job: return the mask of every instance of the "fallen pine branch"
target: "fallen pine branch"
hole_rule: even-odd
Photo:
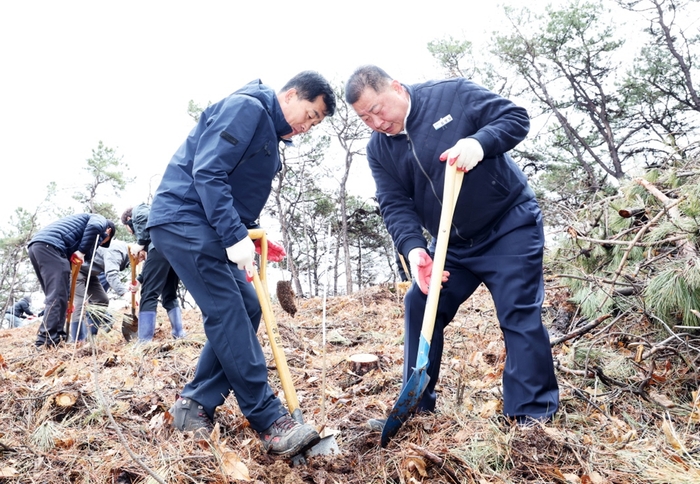
[[[582,335],[590,331],[598,326],[603,322],[608,319],[613,315],[609,314],[606,314],[599,317],[595,320],[588,324],[574,331],[556,339],[550,342],[550,346],[554,346],[563,342],[574,338]]]

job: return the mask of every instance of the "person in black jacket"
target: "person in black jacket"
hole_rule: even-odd
[[[38,232],[30,241],[28,247],[29,257],[45,296],[45,307],[43,321],[39,328],[35,344],[38,349],[45,347],[55,347],[67,339],[65,324],[67,312],[70,287],[71,264],[81,265],[85,260],[89,261],[96,246],[109,247],[111,238],[115,231],[115,224],[99,214],[82,213],[61,218]]]
[[[320,437],[312,425],[296,423],[269,385],[267,365],[256,333],[261,317],[261,306],[248,276],[252,276],[255,247],[247,232],[256,222],[270,193],[272,181],[281,169],[279,143],[312,128],[335,111],[335,96],[329,83],[317,73],[307,70],[294,77],[278,93],[257,79],[204,110],[197,124],[168,164],[152,202],[148,225],[152,242],[174,268],[201,310],[207,341],[202,350],[193,379],[184,386],[179,398],[169,411],[174,428],[208,435],[213,425],[212,420],[216,409],[232,391],[244,416],[258,433],[267,452],[281,456],[293,456],[316,442]]]
[[[543,267],[544,236],[542,215],[524,174],[507,153],[526,137],[529,130],[529,117],[526,110],[478,85],[463,78],[432,81],[411,85],[401,84],[376,65],[358,67],[346,83],[346,100],[365,123],[374,131],[367,146],[367,158],[376,186],[376,194],[385,224],[398,250],[409,262],[414,283],[405,296],[404,384],[411,375],[416,363],[441,211],[445,162],[466,173],[456,202],[432,340],[429,347],[428,384],[415,411],[434,411],[436,403],[435,386],[438,380],[443,347],[443,333],[461,305],[483,283],[488,287],[494,300],[507,354],[503,377],[503,414],[521,424],[533,420],[550,420],[558,408],[558,391],[548,333],[540,318],[544,294]],[[424,237],[423,228],[433,237],[430,247]]]
[[[141,287],[141,296],[139,304],[138,325],[138,341],[144,343],[152,340],[155,334],[157,311],[157,306],[159,298],[171,324],[171,335],[176,339],[185,337],[186,333],[183,328],[181,308],[178,301],[177,292],[180,280],[168,261],[152,244],[147,226],[149,217],[150,207],[145,202],[124,211],[121,217],[121,221],[136,238],[136,244],[129,244],[129,250],[133,257],[138,260],[143,255],[145,259],[142,272],[139,276],[138,283],[132,290],[137,290],[139,283]]]
[[[24,296],[14,303],[12,307],[7,309],[4,319],[5,321],[5,326],[9,329],[23,327],[28,316],[34,316],[34,313],[30,310],[31,300],[30,296]]]

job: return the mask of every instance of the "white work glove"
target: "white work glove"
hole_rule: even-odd
[[[457,164],[457,169],[464,172],[469,171],[475,167],[477,163],[483,159],[484,155],[483,149],[479,142],[473,138],[462,138],[454,146],[441,154],[440,161],[447,161],[450,165]]]
[[[139,244],[129,244],[128,247],[129,251],[132,256],[132,257],[136,258],[140,252],[144,250],[144,246]]]
[[[226,253],[229,260],[237,264],[238,268],[245,271],[249,280],[252,280],[254,267],[253,262],[255,254],[255,243],[248,237],[246,237],[230,247],[226,248]]]

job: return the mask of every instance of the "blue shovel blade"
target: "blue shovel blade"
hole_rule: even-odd
[[[427,373],[428,363],[428,354],[430,346],[421,334],[421,338],[417,360],[417,365],[401,392],[383,428],[381,439],[381,446],[385,448],[390,439],[397,433],[401,426],[410,416],[418,405],[429,382],[430,377]]]

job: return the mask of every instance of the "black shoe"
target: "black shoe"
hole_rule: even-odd
[[[172,419],[171,426],[181,431],[193,431],[196,437],[205,439],[209,438],[213,429],[213,423],[201,405],[192,399],[180,397],[177,401],[169,410]]]
[[[368,427],[369,426],[370,430],[378,432],[383,432],[383,429],[386,423],[387,419],[369,419],[367,422]]]
[[[320,441],[320,436],[312,426],[308,424],[300,424],[288,414],[279,418],[267,429],[259,434],[264,448],[268,453],[284,457],[290,457],[300,454],[310,447]]]

